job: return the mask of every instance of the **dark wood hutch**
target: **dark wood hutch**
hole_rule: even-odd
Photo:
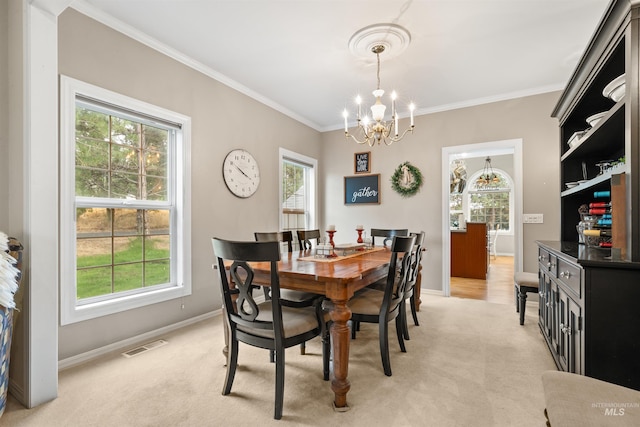
[[[538,241],[540,294],[539,326],[559,369],[585,375],[640,390],[640,309],[636,306],[640,298],[640,2],[636,0],[613,0],[609,5],[588,46],[552,114],[560,121],[560,198],[561,218],[560,241]],[[577,209],[604,194],[607,207],[613,215],[608,235],[613,235],[611,248],[580,244],[577,226],[582,218]],[[602,94],[606,88],[624,73],[626,90],[617,102]],[[597,166],[604,161],[614,161],[625,159],[618,167],[604,170]],[[597,123],[587,124],[586,118],[601,112],[603,116]],[[576,184],[569,189],[568,183]]]

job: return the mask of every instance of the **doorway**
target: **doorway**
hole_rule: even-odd
[[[501,282],[500,288],[505,288],[497,293],[512,292],[512,283],[513,271],[522,269],[522,167],[522,139],[507,140],[447,147],[442,148],[442,224],[443,260],[442,271],[443,295],[451,297],[451,234],[450,211],[450,165],[454,160],[464,158],[481,158],[509,154],[513,156],[513,218],[512,222],[513,236],[513,257],[495,259],[494,266],[495,278]],[[467,291],[476,287],[476,291],[470,291],[474,298],[490,300],[487,291],[483,292],[482,286],[487,287],[487,280],[482,283],[474,283],[466,281]],[[503,294],[499,299],[506,300]],[[488,280],[492,279],[490,271]],[[507,284],[510,280],[510,284],[507,291]],[[455,278],[456,285],[460,282]]]

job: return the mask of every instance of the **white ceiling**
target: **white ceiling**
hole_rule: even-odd
[[[610,0],[237,0],[79,0],[72,3],[72,7],[192,66],[320,131],[336,129],[344,125],[341,113],[345,106],[355,111],[353,99],[359,92],[368,106],[373,97],[369,94],[376,86],[375,55],[368,60],[356,58],[348,49],[349,38],[358,30],[371,24],[394,23],[405,27],[411,33],[411,43],[401,55],[386,61],[381,54],[381,87],[388,94],[395,89],[399,94],[398,109],[401,117],[406,115],[406,105],[412,100],[421,114],[562,89],[566,84]]]

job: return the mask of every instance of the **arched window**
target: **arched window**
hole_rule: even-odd
[[[481,170],[472,175],[467,182],[466,218],[470,222],[481,222],[489,224],[490,230],[510,231],[513,218],[513,199],[512,195],[513,181],[509,175],[504,171],[499,169],[492,169],[498,180],[485,186],[477,181],[483,171]]]

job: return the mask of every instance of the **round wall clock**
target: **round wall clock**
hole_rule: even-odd
[[[227,154],[223,164],[223,175],[225,183],[230,191],[237,197],[245,198],[249,197],[255,193],[260,183],[260,174],[258,164],[253,156],[245,150],[241,149],[235,149]]]

